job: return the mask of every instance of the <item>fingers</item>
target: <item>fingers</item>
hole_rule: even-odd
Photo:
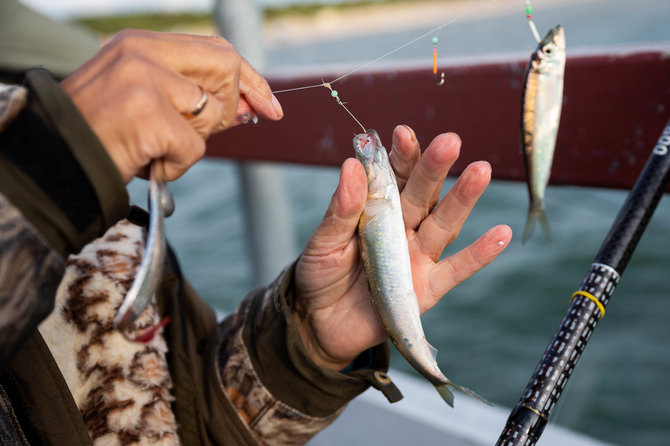
[[[360,215],[362,211],[367,193],[367,180],[363,166],[357,160],[350,158],[345,161],[342,167],[339,184],[332,198],[323,220],[310,239],[305,250],[311,255],[327,255],[336,250],[345,248],[350,242],[356,230]]]
[[[185,173],[188,168],[204,156],[206,146],[202,135],[177,111],[173,101],[179,101],[174,97],[165,97],[151,94],[147,88],[135,87],[135,91],[131,89],[127,92],[128,97],[121,98],[116,108],[106,109],[107,113],[93,118],[99,122],[106,123],[97,126],[101,139],[105,145],[116,146],[123,145],[127,150],[111,150],[110,154],[127,182],[141,171],[146,176],[147,170],[142,168],[149,165],[152,160],[160,160],[164,167],[164,180],[171,181],[178,178]],[[122,114],[127,120],[122,127],[121,136],[114,122],[114,114]],[[127,123],[141,122],[141,126],[135,127]],[[179,79],[171,79],[176,82],[189,82]],[[152,119],[144,119],[148,114]],[[159,70],[155,74],[160,77]]]
[[[254,110],[267,119],[276,120],[284,116],[280,104],[273,95],[267,81],[245,60],[238,54],[230,43],[218,36],[202,36],[174,33],[163,33],[134,30],[123,30],[112,39],[110,45],[116,46],[115,50],[119,52],[140,52],[151,58],[160,64],[170,68],[193,81],[224,102],[234,86],[239,95],[243,96]],[[229,123],[234,122],[234,108],[226,117]]]
[[[401,203],[405,225],[409,229],[416,229],[430,212],[438,201],[441,188],[447,173],[458,157],[461,143],[460,139],[455,133],[446,133],[435,138],[417,162],[401,194]]]
[[[486,161],[474,162],[466,168],[454,185],[435,209],[421,224],[415,235],[415,240],[425,253],[429,255],[434,261],[438,260],[444,248],[456,238],[477,201],[481,196],[490,182],[491,174],[491,167]]]
[[[256,115],[255,111],[244,98],[240,98],[238,104],[235,123],[232,125],[246,124],[253,119]],[[215,131],[219,131],[219,129],[215,129]]]
[[[280,119],[283,112],[265,80],[222,38],[128,30],[119,33],[93,58],[63,81],[62,85],[103,143],[126,182],[143,169],[154,159],[165,159],[168,178],[175,178],[181,175],[192,162],[200,158],[204,149],[204,139],[213,132],[224,130],[234,125],[247,122],[257,113],[269,119]],[[198,115],[189,117],[201,100],[204,91],[207,96],[206,105]]]
[[[231,108],[232,104],[225,105],[215,97],[207,97],[207,103],[200,113],[186,121],[184,115],[189,114],[198,103],[193,101],[193,97],[197,97],[197,101],[201,101],[203,93],[199,87],[191,81],[159,67],[154,67],[151,71],[151,83],[158,89],[167,92],[171,107],[166,104],[162,104],[160,92],[154,96],[147,96],[149,101],[154,101],[154,117],[164,123],[152,127],[162,129],[162,135],[155,139],[153,144],[148,144],[147,149],[153,148],[155,152],[148,161],[152,159],[160,159],[164,167],[164,179],[169,182],[181,176],[194,164],[204,156],[205,150],[205,144],[204,140],[221,121],[226,112],[226,106]]]
[[[512,229],[505,225],[500,225],[491,229],[476,241],[466,248],[438,263],[431,272],[429,278],[431,293],[422,303],[422,310],[425,311],[433,306],[449,291],[457,285],[464,281],[495,259],[510,243],[512,236]]]
[[[262,116],[273,120],[277,120],[283,117],[283,110],[278,100],[272,93],[268,83],[246,60],[242,59],[242,63],[240,71],[240,92],[252,108]]]
[[[399,125],[394,129],[390,154],[389,159],[394,170],[399,190],[402,191],[411,173],[419,159],[420,155],[420,147],[415,134],[410,127],[403,125]]]
[[[190,80],[172,72],[164,69],[150,61],[144,62],[151,67],[145,68],[146,76],[150,81],[146,82],[153,87],[157,101],[164,93],[168,97],[173,109],[183,116],[203,139],[219,128],[227,128],[231,126],[231,115],[235,120],[238,106],[237,98],[232,95],[223,102],[217,97],[207,92]],[[206,101],[200,112],[193,116],[196,108],[204,97]],[[136,73],[140,71],[134,63],[128,69]]]
[[[165,114],[165,128],[168,133],[165,139],[166,150],[162,158],[166,181],[173,181],[181,176],[194,164],[204,156],[206,148],[205,142],[201,135],[180,116],[176,114]],[[152,159],[161,158],[158,156],[153,156]]]

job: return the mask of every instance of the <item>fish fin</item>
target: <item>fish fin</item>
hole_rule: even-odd
[[[452,383],[448,385],[450,385],[461,392],[489,406],[493,407],[493,404],[479,395],[473,391],[465,387],[459,386]]]
[[[434,360],[436,361],[437,360],[437,356],[438,350],[429,343],[427,343],[429,350],[430,353],[433,359]]]
[[[465,387],[459,386],[449,382],[444,384],[435,385],[436,389],[445,402],[454,408],[454,396],[450,389],[452,387],[457,390],[489,406],[493,406],[494,405],[473,391]]]
[[[438,392],[442,398],[447,404],[453,408],[454,406],[454,396],[450,389],[448,384],[442,384],[440,385],[436,385],[435,387]]]
[[[397,187],[395,182],[391,182],[390,180],[385,189],[384,198],[390,205],[392,202],[392,196],[396,187]],[[388,172],[392,174],[392,171]]]
[[[549,241],[553,240],[552,239],[552,235],[548,219],[546,214],[543,210],[540,216],[539,215],[539,220],[542,227]]]
[[[545,210],[541,208],[531,208],[529,210],[524,230],[522,239],[522,243],[524,243],[529,239],[533,232],[536,224],[538,220],[548,238],[551,242],[552,238],[551,231],[548,219]]]
[[[384,198],[371,198],[366,201],[364,207],[364,212],[370,219],[372,222],[376,217],[380,215],[390,207],[390,201]]]
[[[527,217],[525,226],[522,238],[522,243],[525,243],[530,237],[534,231],[535,226],[537,218],[537,214],[531,210],[529,210]]]

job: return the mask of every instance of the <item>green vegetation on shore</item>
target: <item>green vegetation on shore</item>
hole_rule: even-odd
[[[112,34],[124,28],[134,28],[158,31],[167,31],[179,26],[211,26],[213,22],[212,12],[195,12],[193,13],[153,13],[106,16],[80,17],[72,21],[101,34]],[[288,16],[310,16],[324,10],[348,10],[373,5],[400,3],[406,3],[412,0],[365,0],[356,2],[345,2],[326,5],[318,3],[311,3],[291,5],[283,7],[266,7],[263,12],[265,20],[270,20]]]
[[[211,25],[213,20],[212,14],[209,12],[205,13],[155,13],[101,16],[89,17],[82,17],[72,20],[77,24],[81,25],[101,34],[113,34],[125,28],[130,28],[143,29],[157,31],[167,31],[177,26],[182,26],[186,25],[190,26]]]
[[[326,5],[319,3],[312,3],[298,4],[281,7],[267,7],[264,11],[264,15],[266,19],[271,19],[284,16],[293,15],[297,15],[308,16],[313,15],[325,9],[336,10],[348,10],[373,5],[399,3],[408,3],[412,0],[362,0],[354,2],[344,2]]]

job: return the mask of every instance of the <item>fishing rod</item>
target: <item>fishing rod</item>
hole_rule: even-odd
[[[584,349],[598,322],[605,315],[605,309],[615,288],[670,180],[670,123],[669,119],[651,155],[622,207],[580,287],[572,296],[570,305],[559,327],[542,357],[521,398],[513,409],[495,446],[531,446],[536,444]]]

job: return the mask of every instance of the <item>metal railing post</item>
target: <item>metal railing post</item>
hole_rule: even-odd
[[[268,163],[239,163],[240,186],[242,191],[247,234],[254,274],[254,286],[264,285],[272,281],[284,266],[296,256],[296,238],[289,210],[288,196],[285,187],[282,168]],[[237,51],[258,70],[262,71],[264,67],[264,51],[262,37],[262,14],[256,0],[216,0],[214,14],[221,35],[234,45]]]

